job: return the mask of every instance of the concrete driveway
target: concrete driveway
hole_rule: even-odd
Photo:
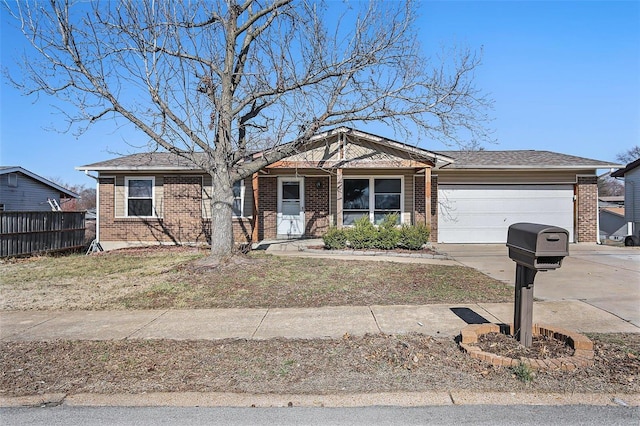
[[[564,259],[562,267],[554,271],[539,272],[535,278],[534,295],[539,300],[580,300],[640,327],[640,247],[618,247],[585,243],[569,245],[570,256]],[[508,248],[503,244],[437,244],[438,252],[447,254],[462,264],[477,269],[490,276],[507,283],[514,285],[516,264],[508,256]]]

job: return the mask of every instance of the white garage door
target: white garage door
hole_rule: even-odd
[[[532,222],[559,226],[569,231],[569,241],[573,242],[573,198],[574,194],[572,185],[438,185],[439,214],[438,219],[438,242],[445,243],[506,243],[508,226],[518,222]]]

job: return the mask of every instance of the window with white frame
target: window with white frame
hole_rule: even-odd
[[[345,178],[343,181],[344,188],[343,195],[343,225],[347,226],[352,225],[361,217],[366,216],[375,224],[381,223],[386,215],[395,213],[398,214],[398,220],[400,220],[402,212],[402,201],[403,197],[402,188],[402,178],[386,177],[373,178]]]
[[[233,216],[238,217],[244,217],[244,197],[245,187],[244,182],[245,181],[241,180],[234,183],[233,188],[233,193],[234,197],[233,204]]]
[[[126,215],[128,216],[143,217],[150,217],[154,216],[154,198],[153,194],[154,182],[154,177],[138,177],[134,178],[125,178],[126,194],[126,204],[127,208]]]

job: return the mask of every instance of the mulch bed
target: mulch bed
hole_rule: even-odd
[[[479,336],[477,345],[482,351],[492,353],[514,359],[526,358],[537,359],[545,359],[566,357],[574,355],[574,349],[565,343],[552,337],[535,335],[532,338],[532,343],[531,347],[526,347],[513,337],[500,333],[487,333]]]

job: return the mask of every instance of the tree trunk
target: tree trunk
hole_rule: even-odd
[[[211,206],[212,215],[211,220],[211,256],[219,260],[230,257],[233,253],[234,248],[233,225],[232,220],[233,194],[232,185],[229,181],[229,179],[212,174],[212,180],[213,184]]]

